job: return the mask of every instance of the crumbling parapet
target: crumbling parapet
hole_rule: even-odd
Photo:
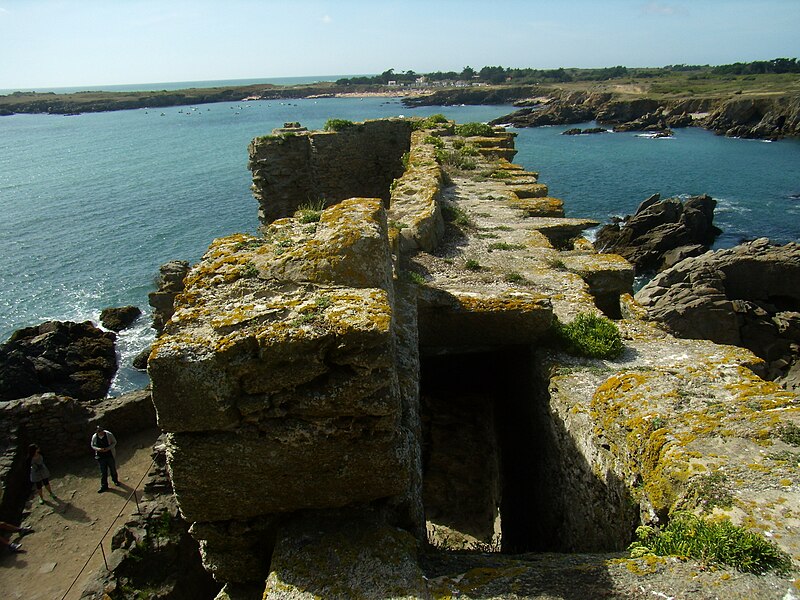
[[[267,224],[277,219],[290,216],[302,205],[316,204],[329,205],[351,197],[381,197],[388,205],[390,184],[404,172],[402,157],[409,149],[412,124],[407,119],[385,119],[352,124],[337,131],[322,131],[308,132],[298,128],[276,130],[275,134],[253,139],[249,147],[249,167],[253,173],[253,193],[259,203],[259,217],[262,224]]]

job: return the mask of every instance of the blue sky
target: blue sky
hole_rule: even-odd
[[[669,64],[719,64],[784,57],[800,57],[800,0],[426,0],[383,1],[379,0],[292,1],[220,0],[0,0],[0,89],[297,76],[378,73],[388,68],[424,72],[496,65],[539,68],[625,66],[663,66]]]

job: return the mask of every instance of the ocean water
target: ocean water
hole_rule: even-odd
[[[256,232],[258,203],[251,197],[247,153],[248,141],[292,120],[319,129],[329,117],[359,120],[388,116],[442,113],[460,122],[488,120],[509,112],[508,106],[406,108],[395,98],[340,99],[246,102],[64,116],[23,114],[0,118],[0,342],[17,329],[50,319],[98,321],[100,311],[108,306],[138,305],[145,313],[135,326],[119,335],[122,367],[111,391],[116,394],[143,386],[148,378],[130,367],[131,357],[153,339],[146,293],[153,290],[160,265],[174,258],[196,262],[214,238],[236,232]],[[632,133],[579,136],[560,136],[563,127],[518,130],[516,162],[540,173],[540,181],[550,185],[552,195],[565,199],[568,215],[606,219],[631,212],[652,192],[668,195],[707,193],[719,199],[717,222],[724,231],[717,245],[730,247],[744,238],[767,236],[779,242],[800,240],[800,200],[790,198],[800,193],[800,141],[764,142],[721,138],[700,130],[679,130],[671,140],[641,138]]]

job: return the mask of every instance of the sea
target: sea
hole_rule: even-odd
[[[369,97],[237,102],[73,115],[15,115],[0,118],[0,343],[17,329],[50,320],[97,321],[103,307],[137,305],[145,314],[118,338],[121,366],[109,394],[116,395],[147,385],[147,375],[132,368],[131,359],[154,339],[147,294],[154,289],[160,265],[174,259],[197,262],[214,238],[238,232],[257,232],[257,204],[251,193],[246,149],[251,139],[293,120],[309,128],[321,128],[329,117],[359,121],[390,116],[425,116],[439,112],[459,122],[488,121],[514,110],[510,105],[407,108],[396,98]],[[561,135],[567,126],[516,130],[517,163],[540,174],[540,181],[549,184],[551,195],[564,199],[568,216],[593,218],[602,221],[632,213],[643,200],[655,192],[664,197],[707,193],[718,200],[715,222],[723,231],[715,247],[729,247],[749,238],[768,237],[778,243],[800,240],[800,140],[770,142],[724,138],[699,129],[678,129],[672,139],[654,139],[630,132],[572,136]]]

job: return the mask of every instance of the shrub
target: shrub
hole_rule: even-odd
[[[415,122],[413,125],[414,130],[426,129],[430,129],[435,127],[440,124],[448,123],[448,119],[444,115],[440,114],[435,114],[428,117]]]
[[[779,435],[780,435],[781,440],[790,445],[796,446],[800,446],[800,427],[792,422],[787,422],[781,426]]]
[[[473,226],[473,223],[466,211],[457,206],[449,204],[442,205],[442,213],[445,220],[452,223],[457,226],[463,228],[468,228]]]
[[[493,127],[487,124],[475,122],[469,122],[455,127],[455,134],[465,137],[480,136],[489,136],[493,134]]]
[[[526,247],[521,244],[509,244],[505,242],[495,242],[488,245],[488,251],[502,250],[503,251],[523,249]]]
[[[412,283],[419,285],[423,285],[426,284],[426,280],[423,275],[414,271],[406,271],[401,271],[401,279],[407,282]]]
[[[511,272],[506,274],[504,278],[506,282],[513,283],[521,283],[524,281],[524,277],[520,274],[516,272]]]
[[[470,144],[465,144],[461,149],[462,155],[467,156],[480,156],[480,151],[476,147]]]
[[[471,259],[466,259],[464,266],[467,270],[474,271],[479,271],[483,268],[477,260]]]
[[[346,129],[354,127],[355,123],[352,121],[344,119],[332,119],[327,120],[324,126],[324,131],[330,131],[337,132]]]
[[[791,558],[773,543],[743,528],[735,526],[729,521],[713,522],[685,512],[673,514],[668,526],[661,530],[646,526],[638,527],[636,533],[637,539],[629,548],[632,557],[655,554],[660,556],[673,555],[697,559],[707,563],[713,563],[731,566],[742,572],[761,574],[771,571],[786,575],[792,568]]]
[[[472,170],[476,168],[477,164],[473,158],[466,156],[459,150],[436,149],[435,152],[435,156],[437,160],[441,165],[462,170]]]
[[[580,313],[570,324],[562,324],[556,320],[555,327],[556,337],[569,353],[587,357],[612,359],[621,355],[624,348],[619,330],[613,322],[607,318],[588,313]]]
[[[423,139],[423,143],[432,145],[437,148],[444,148],[444,142],[441,138],[432,135],[428,135]]]
[[[246,278],[253,278],[258,277],[259,271],[256,265],[251,261],[246,261],[240,268],[239,273],[241,277]]]

